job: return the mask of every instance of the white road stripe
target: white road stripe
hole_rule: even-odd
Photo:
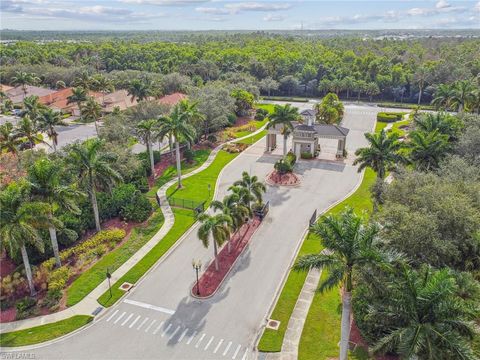
[[[198,341],[195,346],[196,349],[197,347],[198,349],[199,345],[205,336],[206,334],[204,333]]]
[[[132,313],[122,322],[121,326],[123,326],[132,318],[134,314]]]
[[[197,333],[197,331],[195,331],[191,337],[190,337],[186,343],[188,345],[189,345],[196,335]]]
[[[129,304],[157,311],[171,315],[172,315],[176,312],[173,310],[172,310],[157,306],[150,304],[132,300],[126,299],[122,302]]]
[[[152,320],[152,321],[145,330],[145,332],[148,332],[152,326],[157,320]]]
[[[241,344],[240,346],[239,344],[235,351],[232,357],[232,360],[234,360],[236,357],[241,348]]]
[[[245,351],[244,356],[243,354],[242,360],[246,360],[247,358],[248,347],[247,349],[246,347]]]
[[[127,312],[123,312],[114,322],[115,325],[121,318],[123,318],[123,317],[126,313]]]
[[[216,353],[222,344],[224,340],[225,339],[221,339],[215,348],[213,352],[214,353]]]
[[[212,336],[206,345],[204,349],[206,351],[212,342],[214,338],[214,336]]]
[[[149,319],[148,317],[144,319],[137,328],[136,330],[140,330],[140,329]]]
[[[222,355],[223,356],[225,356],[228,352],[232,344],[232,342],[230,341],[227,346]]]
[[[116,310],[115,311],[112,315],[110,315],[106,321],[108,322],[117,314],[119,310],[118,309]]]
[[[170,341],[175,335],[181,327],[182,326],[178,326],[175,330],[171,335],[169,338]]]
[[[188,328],[186,328],[181,335],[178,340],[179,343],[182,341],[188,331]]]
[[[153,333],[154,335],[157,334],[157,333],[163,325],[164,323],[164,321],[162,321],[157,327]]]
[[[139,314],[136,319],[129,325],[129,328],[132,328],[135,324],[141,317]]]
[[[164,337],[170,328],[171,328],[172,324],[170,323],[164,331],[161,336],[162,337]]]

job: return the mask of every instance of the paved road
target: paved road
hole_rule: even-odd
[[[352,190],[360,179],[357,169],[350,165],[351,159],[342,164],[325,161],[299,161],[297,172],[302,175],[302,186],[293,189],[269,187],[265,197],[271,204],[270,212],[219,292],[208,301],[193,300],[189,295],[189,290],[194,280],[191,259],[201,259],[205,265],[212,259],[212,249],[204,249],[197,237],[195,226],[171,255],[150,272],[130,293],[120,304],[110,309],[88,328],[73,336],[50,345],[32,350],[37,359],[139,359],[222,359],[243,360],[255,358],[252,350],[255,338],[264,321],[278,287],[293,258],[295,250],[314,210],[322,211]],[[240,177],[242,171],[247,170],[263,179],[272,168],[279,155],[263,153],[265,144],[262,140],[239,156],[225,168],[219,179],[217,198],[221,198],[233,181]],[[347,149],[351,155],[357,147],[365,145],[363,133],[371,130],[374,126],[376,111],[358,107],[348,107],[343,125],[351,129],[347,140]],[[321,142],[323,149],[335,149],[335,143]]]

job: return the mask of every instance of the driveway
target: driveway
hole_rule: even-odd
[[[158,264],[119,304],[108,310],[92,325],[72,336],[50,345],[27,351],[35,353],[35,359],[139,359],[234,359],[244,360],[254,358],[253,345],[258,332],[264,324],[268,311],[284,276],[288,270],[309,220],[315,209],[321,212],[354,189],[362,177],[351,164],[351,158],[344,162],[317,161],[298,161],[296,171],[302,178],[302,185],[296,188],[269,187],[264,199],[270,202],[270,212],[231,272],[218,293],[207,301],[194,300],[188,293],[195,279],[191,259],[199,259],[206,265],[212,258],[212,249],[205,249],[196,236],[196,225],[190,231],[171,255]],[[238,156],[226,167],[219,178],[217,198],[223,197],[231,184],[241,176],[242,171],[248,171],[263,180],[271,170],[279,155],[264,154],[265,140],[263,139]],[[372,130],[375,123],[376,110],[363,107],[347,107],[343,126],[351,129],[346,142],[348,151],[352,155],[356,148],[366,144],[363,134]]]

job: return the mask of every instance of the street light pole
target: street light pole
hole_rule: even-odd
[[[192,260],[192,266],[195,271],[196,275],[196,292],[197,296],[200,296],[199,279],[199,271],[201,268],[202,264],[200,260]]]
[[[111,284],[110,280],[111,278],[111,273],[109,272],[109,268],[107,268],[106,275],[106,276],[108,280],[108,284],[109,288],[110,298],[112,297]]]

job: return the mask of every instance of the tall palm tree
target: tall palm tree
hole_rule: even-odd
[[[208,248],[210,242],[210,238],[213,238],[214,254],[215,268],[217,272],[219,270],[218,261],[218,247],[222,246],[223,243],[229,239],[231,232],[232,220],[230,216],[224,214],[210,215],[203,212],[198,218],[201,224],[197,232],[197,235],[202,242],[205,247]]]
[[[102,106],[105,106],[105,95],[108,93],[112,92],[116,89],[115,88],[112,81],[106,77],[102,75],[99,74],[93,77],[93,85],[92,89],[96,91],[98,91],[102,93]]]
[[[96,230],[100,232],[101,228],[96,193],[99,188],[109,188],[115,183],[122,180],[121,176],[111,165],[115,155],[103,150],[103,141],[97,138],[89,139],[82,143],[76,143],[72,146],[69,154],[70,162],[80,181],[85,187],[90,198],[95,220]]]
[[[18,154],[18,147],[22,141],[15,130],[13,124],[9,122],[5,122],[7,123],[0,125],[0,153],[4,152],[2,151],[10,152],[15,155]]]
[[[430,103],[436,107],[436,109],[441,109],[445,110],[450,108],[453,96],[453,92],[454,92],[453,88],[454,87],[449,84],[443,84],[439,85],[435,92],[433,100]]]
[[[326,250],[319,254],[313,254],[302,256],[295,265],[294,269],[307,271],[313,268],[328,270],[327,276],[321,283],[318,290],[324,292],[332,289],[339,285],[343,286],[340,355],[340,360],[347,360],[348,346],[350,335],[351,297],[354,284],[353,279],[355,271],[360,267],[365,265],[383,261],[384,257],[377,249],[377,237],[378,229],[375,225],[365,224],[362,218],[354,214],[353,209],[347,209],[338,215],[329,215],[324,217],[312,227],[311,231],[319,237]]]
[[[53,147],[55,152],[57,150],[58,140],[58,134],[55,128],[57,126],[68,126],[68,124],[63,121],[61,113],[53,110],[48,107],[40,112],[38,119],[39,126],[40,130],[45,131],[50,139],[52,140]]]
[[[367,167],[372,168],[380,179],[384,179],[387,171],[394,169],[397,164],[407,160],[398,152],[402,149],[403,144],[398,141],[398,135],[394,133],[389,135],[387,135],[383,128],[380,133],[366,133],[365,137],[369,143],[369,147],[359,148],[355,153],[357,157],[353,164],[355,165],[360,164],[357,172],[360,172]]]
[[[262,203],[263,199],[263,195],[266,191],[266,187],[264,183],[259,181],[257,175],[250,176],[248,172],[244,171],[242,174],[242,179],[234,182],[233,187],[229,188],[232,189],[235,187],[241,187],[245,188],[248,192],[249,196],[247,198],[247,207],[251,209],[250,203],[250,199],[255,199],[258,203]]]
[[[381,321],[395,317],[395,324],[384,330],[384,336],[375,343],[372,350],[376,353],[392,352],[397,354],[403,359],[423,359],[428,360],[445,359],[454,359],[473,360],[478,359],[472,348],[471,343],[476,334],[475,321],[478,317],[478,313],[464,297],[459,295],[460,289],[450,269],[435,270],[425,267],[417,271],[403,265],[395,279],[388,284],[388,300],[380,306],[372,306],[369,311],[369,315]]]
[[[52,245],[52,248],[56,262],[57,267],[61,267],[61,262],[59,254],[59,248],[57,240],[57,229],[63,225],[61,221],[56,218],[54,214],[57,209],[68,210],[75,214],[80,214],[80,210],[76,204],[76,202],[82,194],[82,193],[70,186],[63,185],[61,181],[61,168],[54,162],[46,158],[42,158],[34,163],[28,170],[28,181],[30,185],[31,194],[34,199],[48,205],[47,215],[49,219],[49,223],[48,228]]]
[[[410,134],[410,142],[408,145],[410,152],[409,156],[411,161],[413,162],[418,170],[428,171],[429,170],[438,167],[440,161],[446,154],[449,148],[448,135],[440,134],[438,130],[432,132],[426,133],[422,131],[412,131]]]
[[[0,192],[0,234],[1,244],[4,249],[6,246],[11,254],[20,250],[30,291],[31,296],[36,295],[30,264],[26,247],[27,243],[32,244],[43,252],[44,245],[38,230],[46,224],[46,208],[45,204],[38,202],[31,202],[29,198],[29,186],[24,182],[19,183],[13,182]]]
[[[464,111],[467,104],[474,99],[474,93],[476,89],[472,82],[468,80],[461,80],[463,81],[458,81],[454,84],[453,91],[451,99],[451,103],[454,108],[456,108],[459,113],[461,113]]]
[[[87,97],[87,101],[82,105],[81,112],[83,120],[84,120],[88,122],[94,121],[97,137],[99,133],[98,130],[98,123],[97,123],[101,116],[101,113],[102,109],[100,105],[93,97]]]
[[[29,96],[25,98],[24,97],[23,103],[24,109],[23,116],[29,116],[29,117],[34,124],[35,124],[40,112],[44,107],[39,101],[39,100],[38,96]]]
[[[201,113],[198,109],[198,102],[191,102],[186,99],[182,99],[178,104],[180,111],[183,115],[185,117],[186,121],[193,125],[194,124],[198,121],[202,121],[205,119],[205,115]],[[187,142],[188,146],[190,146],[190,142]]]
[[[24,99],[27,95],[27,87],[28,85],[32,85],[39,82],[40,80],[34,73],[30,73],[24,72],[18,71],[20,72],[16,72],[14,77],[12,78],[11,83],[15,86],[21,86],[24,94]]]
[[[159,122],[155,119],[150,119],[148,120],[144,120],[138,123],[135,130],[137,135],[145,144],[147,148],[147,152],[149,156],[149,162],[150,164],[152,177],[155,178],[154,164],[153,143],[153,139],[155,138],[159,128]]]
[[[137,79],[133,79],[128,85],[128,89],[127,87],[128,95],[131,96],[132,103],[135,99],[139,102],[146,100],[150,96],[152,95],[152,85],[149,81]]]
[[[81,87],[77,87],[72,89],[72,95],[68,96],[67,99],[67,104],[75,103],[77,106],[80,112],[80,116],[82,116],[82,103],[86,101],[87,99],[87,91],[85,88]]]
[[[73,86],[78,87],[80,87],[87,90],[90,90],[93,84],[93,83],[92,79],[87,71],[83,71],[82,73],[75,78],[73,82]]]
[[[170,115],[166,117],[159,117],[160,126],[159,133],[163,136],[169,136],[173,137],[175,141],[177,174],[178,178],[178,188],[182,188],[181,177],[181,169],[180,148],[179,143],[182,138],[191,143],[195,137],[195,130],[189,121],[189,117],[188,113],[184,113],[179,103],[173,109]]]
[[[428,133],[437,130],[442,134],[448,135],[449,139],[452,140],[456,139],[457,135],[461,128],[461,124],[457,118],[447,113],[441,112],[434,113],[424,113],[414,117],[415,129]]]
[[[16,129],[17,136],[20,138],[25,138],[30,144],[32,148],[39,143],[46,143],[41,135],[33,122],[29,116],[24,116],[26,117],[21,118],[17,125]]]
[[[277,125],[281,127],[280,131],[283,136],[283,155],[286,156],[287,152],[287,143],[288,137],[294,128],[294,122],[300,120],[300,116],[298,112],[298,108],[290,106],[292,104],[287,104],[283,106],[281,105],[274,105],[274,109],[272,114],[269,116],[270,120],[267,125],[267,129],[273,128],[277,126]]]

